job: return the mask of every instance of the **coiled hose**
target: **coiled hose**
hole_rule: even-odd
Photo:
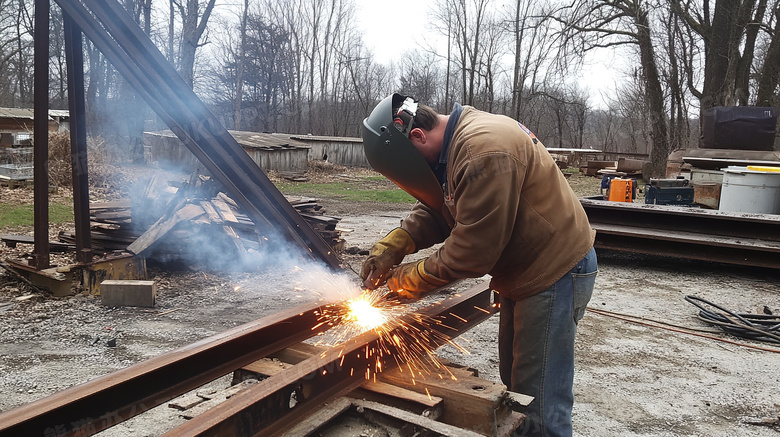
[[[775,343],[780,343],[780,316],[775,315],[755,314],[738,314],[699,297],[689,295],[685,297],[685,300],[699,308],[698,318],[707,323],[720,326],[723,330],[732,335],[753,340]],[[707,306],[721,311],[720,313],[710,310]]]

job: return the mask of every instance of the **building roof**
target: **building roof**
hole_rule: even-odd
[[[34,119],[34,110],[29,108],[0,108],[0,118],[30,119],[30,120]],[[48,112],[49,118],[54,117],[64,118],[69,117],[69,110],[59,110],[49,109]]]
[[[357,137],[346,137],[328,136],[306,135],[290,135],[290,138],[297,140],[306,141],[318,141],[322,142],[326,141],[347,142],[357,142],[362,143],[364,139]]]
[[[247,148],[255,148],[265,150],[304,149],[308,149],[311,147],[301,142],[290,138],[290,134],[264,133],[229,130],[228,132],[232,135],[241,146]],[[171,130],[161,130],[163,131],[145,132],[145,134],[167,137],[176,137]]]

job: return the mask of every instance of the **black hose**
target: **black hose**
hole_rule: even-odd
[[[753,340],[775,343],[780,343],[780,316],[775,315],[755,314],[738,314],[699,297],[689,295],[684,299],[700,309],[698,318],[708,323],[720,326],[723,330],[732,335]],[[720,310],[720,313],[708,309],[705,305]]]

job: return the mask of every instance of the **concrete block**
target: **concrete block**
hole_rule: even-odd
[[[140,280],[104,280],[100,284],[102,303],[107,306],[128,306],[151,307],[155,306],[156,290],[156,285],[154,281]]]

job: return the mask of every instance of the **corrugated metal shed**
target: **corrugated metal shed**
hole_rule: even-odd
[[[324,160],[328,162],[341,165],[363,167],[371,167],[365,156],[362,138],[354,137],[339,137],[304,135],[291,135],[290,138],[300,141],[310,146],[309,155],[309,160]]]
[[[291,139],[289,134],[277,134],[240,131],[228,131],[248,154],[262,169],[291,172],[302,172],[306,170],[308,160],[309,146],[301,142]],[[153,132],[144,132],[145,147],[148,149],[150,160],[165,164],[174,165],[180,168],[193,169],[198,165],[198,160],[170,130]]]

